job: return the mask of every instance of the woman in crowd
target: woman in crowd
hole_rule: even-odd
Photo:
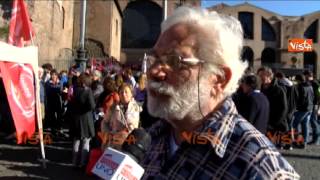
[[[104,131],[108,130],[109,132],[108,139],[109,137],[109,146],[113,147],[120,150],[122,144],[128,135],[133,129],[138,128],[141,108],[138,104],[133,97],[132,87],[128,84],[124,83],[119,89],[120,103],[113,103],[112,107],[110,108],[109,113],[106,114],[104,122]]]
[[[103,81],[103,89],[104,89],[102,93],[99,96],[97,100],[96,105],[97,110],[102,111],[101,107],[102,108],[103,108],[105,100],[111,93],[116,92],[117,92],[118,87],[117,89],[116,82],[110,77],[106,77]]]
[[[90,143],[90,139],[95,135],[93,115],[93,111],[95,107],[94,97],[91,88],[91,77],[86,74],[81,74],[78,80],[77,88],[74,89],[73,97],[70,103],[71,120],[73,124],[71,127],[72,129],[74,139],[73,148],[73,160],[72,162],[75,167],[85,167],[86,163],[87,163]],[[78,152],[81,148],[81,153]],[[80,159],[79,157],[80,154]]]
[[[57,71],[54,68],[50,73],[50,80],[46,82],[45,87],[45,92],[46,104],[45,111],[47,127],[51,128],[53,133],[57,136],[59,134],[62,127],[62,99],[62,88],[58,75],[59,75]]]

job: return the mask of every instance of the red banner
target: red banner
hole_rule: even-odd
[[[13,3],[12,13],[11,15],[9,33],[8,43],[14,45],[14,46],[23,47],[25,42],[31,40],[32,36],[34,36],[34,33],[32,29],[26,5],[24,1],[22,0],[14,0]]]
[[[16,129],[17,139],[18,144],[22,143],[26,135],[30,138],[35,131],[35,123],[36,117],[35,110],[35,92],[34,75],[32,67],[30,64],[21,64],[10,62],[0,62],[0,71],[1,71],[11,111]],[[10,23],[8,43],[19,47],[23,47],[25,42],[30,41],[34,33],[32,29],[26,5],[24,0],[14,0],[13,5]]]
[[[3,80],[5,87],[11,111],[16,129],[18,144],[22,143],[26,134],[30,138],[35,130],[35,102],[34,85],[33,70],[30,64],[25,64],[27,65],[8,62],[4,63],[0,63],[0,67],[2,75]]]

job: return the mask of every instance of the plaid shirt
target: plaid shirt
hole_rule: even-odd
[[[169,124],[164,121],[159,121],[148,130],[153,139],[152,146],[146,154],[142,164],[145,170],[144,175],[142,179],[173,179],[177,180],[188,179],[224,179],[237,180],[242,179],[246,180],[251,179],[260,180],[264,179],[273,180],[275,179],[280,180],[299,179],[300,177],[291,166],[281,155],[270,141],[237,113],[235,106],[229,97],[223,103],[219,110],[211,114],[209,119],[204,122],[203,126],[196,130],[194,134],[200,135],[206,139],[201,139],[191,138],[180,144],[176,152],[170,157],[170,144],[171,128]]]

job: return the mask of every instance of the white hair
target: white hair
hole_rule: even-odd
[[[225,66],[231,68],[232,76],[225,88],[224,95],[226,96],[231,94],[238,88],[238,82],[247,66],[246,62],[241,61],[240,56],[243,45],[243,31],[240,22],[236,18],[219,14],[214,11],[209,12],[209,11],[205,9],[184,6],[176,9],[171,16],[168,17],[161,25],[162,32],[166,31],[172,26],[179,23],[184,23],[189,25],[192,27],[198,27],[206,33],[197,33],[197,50],[195,55],[200,59],[206,61],[204,68],[207,73],[214,73],[223,77],[224,77],[224,72],[221,68],[221,66]]]

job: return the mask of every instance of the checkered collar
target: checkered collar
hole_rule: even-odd
[[[233,121],[234,117],[238,114],[235,106],[231,98],[229,97],[223,101],[218,109],[214,112],[212,112],[206,121],[204,121],[203,125],[191,133],[200,135],[209,141],[212,147],[215,151],[218,156],[222,158],[224,155],[232,134],[234,130],[235,126],[235,122]],[[169,138],[170,131],[172,127],[165,120],[161,120],[151,128],[149,132],[153,136],[167,138],[164,142],[168,142]],[[190,132],[185,132],[188,133]]]

